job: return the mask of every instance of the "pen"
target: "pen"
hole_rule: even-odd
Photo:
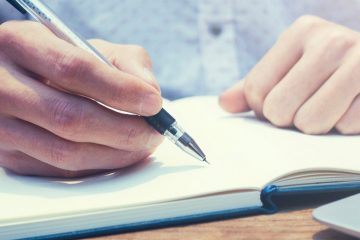
[[[52,10],[39,0],[6,0],[23,14],[28,13],[38,21],[47,27],[56,35],[60,38],[66,41],[91,53],[101,61],[110,66],[114,66],[93,47],[85,41],[68,27],[56,16]],[[161,134],[165,136],[169,139],[184,151],[197,159],[208,163],[205,155],[198,145],[196,143],[192,137],[183,130],[172,116],[163,108],[156,115],[148,117],[144,117],[145,121]]]

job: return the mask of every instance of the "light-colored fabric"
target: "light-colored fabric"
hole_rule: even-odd
[[[148,51],[153,60],[155,73],[161,85],[164,96],[171,99],[191,95],[216,94],[228,87],[244,76],[272,45],[276,40],[277,36],[293,22],[298,17],[305,14],[312,14],[331,20],[358,30],[360,29],[360,0],[209,0],[87,0],[45,0],[65,22],[86,38],[100,38],[119,43],[143,45]]]
[[[0,24],[7,20],[12,19],[20,19],[24,18],[24,16],[8,3],[4,0],[0,0]]]

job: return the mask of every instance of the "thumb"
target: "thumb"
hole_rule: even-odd
[[[221,94],[219,98],[219,103],[222,108],[226,111],[227,111],[231,113],[236,113],[249,111],[251,110],[248,104],[245,96],[244,87],[244,80],[237,82],[234,86],[233,86]]]

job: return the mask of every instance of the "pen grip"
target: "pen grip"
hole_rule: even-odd
[[[170,127],[175,121],[175,120],[166,110],[162,108],[157,114],[149,117],[144,117],[147,123],[148,123],[160,133],[163,135],[164,135],[165,131],[170,128]]]

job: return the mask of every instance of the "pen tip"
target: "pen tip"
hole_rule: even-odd
[[[208,164],[210,164],[206,159],[205,157],[204,159],[202,160]]]

